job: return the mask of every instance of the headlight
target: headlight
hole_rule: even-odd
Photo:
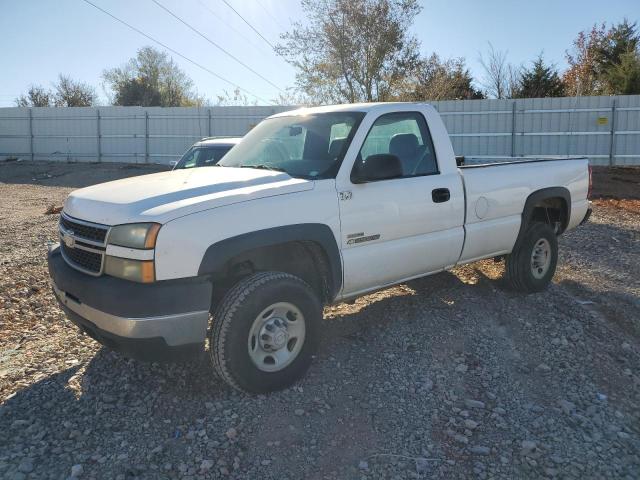
[[[122,247],[134,249],[138,249],[138,255],[130,255],[135,257],[144,254],[142,258],[148,258],[149,250],[155,248],[156,241],[161,225],[156,223],[137,223],[120,225],[111,228],[108,238],[107,252],[104,269],[105,274],[132,281],[144,283],[150,283],[155,281],[155,268],[153,260],[140,260],[133,258],[121,258],[131,256],[126,252],[114,252],[117,256],[110,254],[110,248]]]
[[[154,248],[161,225],[156,223],[139,223],[135,224],[128,224],[116,226],[112,228],[109,234],[108,243],[114,245],[131,248],[146,249]]]
[[[110,256],[106,256],[105,261],[105,273],[112,276],[142,283],[149,283],[154,282],[155,278],[154,265],[154,261],[145,261],[122,258]]]

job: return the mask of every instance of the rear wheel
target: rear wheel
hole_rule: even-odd
[[[260,393],[281,389],[292,384],[305,373],[309,366],[317,345],[319,324],[322,318],[322,307],[317,295],[303,280],[290,274],[279,272],[261,272],[250,276],[239,282],[225,295],[214,314],[210,342],[210,354],[215,371],[233,387],[247,392]]]
[[[513,289],[527,293],[538,292],[544,290],[550,282],[555,272],[558,256],[558,249],[557,238],[553,229],[545,223],[535,222],[528,227],[523,236],[517,243],[510,255],[506,257],[505,265],[506,279]]]

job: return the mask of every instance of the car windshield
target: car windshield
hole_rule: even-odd
[[[183,169],[208,166],[213,166],[217,164],[234,145],[217,145],[215,146],[203,146],[191,147],[182,157],[176,165],[174,169]]]
[[[283,171],[293,177],[313,179],[335,178],[345,153],[360,122],[365,114],[361,112],[334,112],[306,115],[277,117],[265,120],[248,133],[243,139],[218,165],[228,167],[241,167]]]

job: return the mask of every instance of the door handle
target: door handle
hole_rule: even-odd
[[[432,191],[432,199],[434,203],[442,203],[448,201],[450,198],[450,192],[448,188],[438,188],[433,190]]]

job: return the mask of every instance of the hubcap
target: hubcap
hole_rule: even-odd
[[[280,302],[271,305],[263,310],[255,319],[249,332],[248,343],[248,349],[249,355],[255,365],[262,371],[271,372],[279,371],[289,365],[298,355],[304,343],[305,333],[305,320],[301,311],[293,304],[286,302]]]
[[[534,246],[531,257],[531,267],[533,276],[537,279],[540,279],[544,277],[548,271],[551,263],[551,248],[550,243],[545,239],[543,238],[538,240]]]

